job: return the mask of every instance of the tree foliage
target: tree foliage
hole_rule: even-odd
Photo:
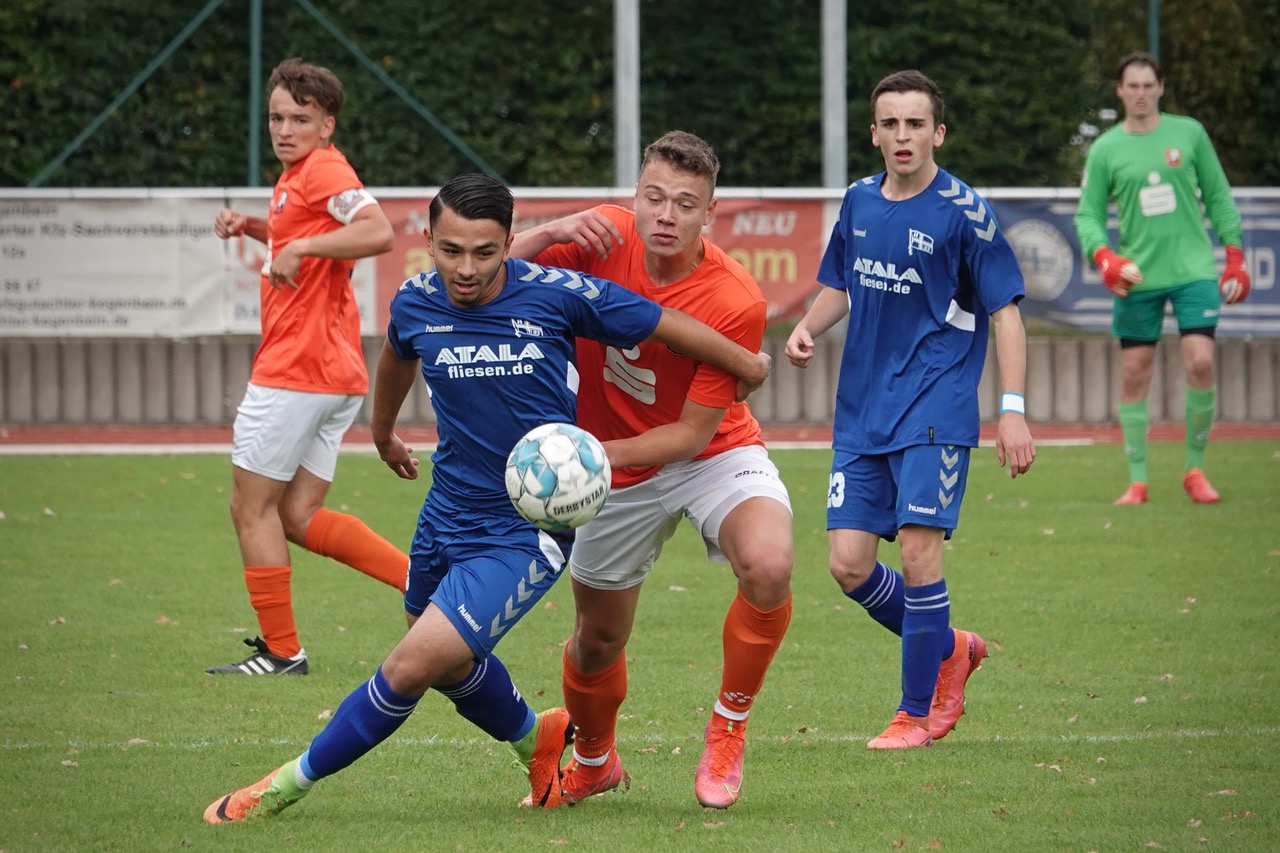
[[[330,66],[347,85],[336,141],[372,186],[435,186],[459,172],[484,166],[519,186],[600,186],[614,182],[612,0],[478,0],[448,4],[395,0],[311,0],[311,4],[371,62],[411,95],[416,107],[399,98],[297,1],[265,2],[263,76],[282,57],[299,56]],[[947,96],[949,133],[939,160],[976,186],[1054,186],[1076,184],[1082,155],[1078,127],[1115,102],[1109,77],[1119,54],[1145,44],[1145,8],[1128,0],[1064,4],[1057,0],[866,0],[849,6],[849,175],[853,179],[883,168],[869,141],[869,92],[881,75],[915,66],[937,79]],[[641,141],[677,127],[701,134],[715,145],[723,160],[722,185],[811,186],[821,184],[821,0],[701,0],[646,0],[641,5]],[[249,1],[227,0],[44,182],[48,186],[236,186],[272,183],[279,170],[265,133],[249,142]],[[0,18],[0,185],[26,186],[192,22],[203,3],[150,3],[143,0],[5,0]],[[1210,130],[1234,184],[1276,183],[1280,173],[1280,20],[1273,0],[1165,0],[1162,6],[1169,109],[1198,116]],[[421,113],[424,109],[474,153],[459,150]],[[252,181],[247,171],[251,143],[261,164]]]

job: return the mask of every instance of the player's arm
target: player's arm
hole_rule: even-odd
[[[693,458],[705,448],[714,436],[727,409],[705,406],[686,399],[679,417],[676,421],[658,426],[630,438],[607,441],[603,443],[611,465],[615,468],[639,466],[657,466]]]
[[[252,217],[224,207],[216,216],[214,226],[215,235],[224,240],[239,236],[246,236],[263,243],[267,243],[267,219],[260,217]]]
[[[376,369],[373,406],[371,421],[371,432],[374,443],[382,460],[402,479],[417,479],[419,460],[411,457],[413,451],[393,431],[401,408],[418,375],[418,360],[406,360],[399,357],[388,341],[384,341]]]
[[[1035,458],[1035,449],[1025,417],[1024,393],[1026,368],[1026,334],[1017,303],[1009,303],[992,314],[997,359],[1002,393],[996,445],[998,462],[1003,468],[1008,462],[1011,478],[1027,472]]]
[[[1199,186],[1206,213],[1215,233],[1225,249],[1226,263],[1218,286],[1224,303],[1231,304],[1242,302],[1251,290],[1251,280],[1245,263],[1241,217],[1227,178],[1207,133],[1202,132],[1195,161]]]
[[[1143,277],[1139,267],[1130,259],[1115,252],[1110,246],[1107,228],[1107,217],[1110,188],[1109,174],[1102,157],[1092,150],[1086,160],[1085,175],[1081,196],[1074,222],[1084,256],[1091,258],[1098,269],[1107,289],[1119,298],[1126,298],[1131,287],[1142,282]]]
[[[375,203],[359,208],[348,223],[331,231],[290,241],[271,259],[270,280],[274,286],[286,285],[296,288],[295,277],[304,257],[335,259],[358,259],[388,252],[394,246],[394,232],[381,207]]]
[[[515,234],[510,252],[512,258],[533,259],[552,246],[573,243],[586,253],[593,253],[601,258],[607,257],[615,247],[623,243],[623,236],[617,225],[595,207]]]
[[[738,400],[743,399],[763,384],[771,371],[771,357],[764,353],[753,353],[695,318],[673,308],[663,307],[658,324],[648,339],[666,344],[688,357],[722,369],[739,379]]]
[[[807,312],[789,336],[785,349],[785,354],[793,365],[803,368],[807,367],[815,353],[815,340],[846,316],[849,310],[848,295],[842,290],[823,286]]]

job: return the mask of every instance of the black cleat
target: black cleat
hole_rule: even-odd
[[[305,675],[309,672],[305,651],[300,651],[295,658],[278,657],[270,652],[265,642],[259,636],[252,639],[244,639],[243,642],[256,650],[254,654],[239,662],[209,668],[205,671],[210,674],[279,675]]]

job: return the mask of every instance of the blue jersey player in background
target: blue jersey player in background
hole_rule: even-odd
[[[492,650],[512,626],[535,607],[567,563],[574,535],[545,533],[520,517],[508,499],[504,482],[505,459],[526,431],[546,422],[574,422],[576,414],[575,340],[579,335],[626,349],[648,339],[661,342],[740,377],[742,394],[761,385],[768,373],[769,357],[750,352],[687,315],[661,307],[610,281],[509,258],[514,201],[509,190],[493,178],[473,173],[446,182],[430,205],[427,245],[437,268],[406,281],[392,301],[388,334],[377,369],[371,430],[382,459],[403,479],[416,479],[418,462],[393,430],[399,410],[421,367],[431,394],[440,440],[433,458],[432,479],[411,548],[406,607],[410,628],[372,678],[350,693],[304,753],[255,783],[216,800],[205,812],[206,822],[223,823],[276,813],[300,799],[316,781],[340,771],[395,733],[430,687],[449,697],[460,714],[499,741],[507,741],[529,773],[532,804],[550,808],[560,804],[559,763],[574,730],[566,710],[558,708],[535,715]]]
[[[848,314],[849,320],[838,383],[828,507],[829,568],[843,591],[902,639],[902,701],[890,727],[866,744],[870,750],[928,746],[952,730],[964,708],[964,684],[987,652],[979,635],[950,628],[949,598],[942,570],[943,542],[957,525],[971,448],[978,446],[980,417],[977,391],[987,349],[989,317],[993,322],[1002,396],[996,449],[999,461],[1014,477],[1028,470],[1035,456],[1024,414],[1025,334],[1017,304],[1025,292],[1014,254],[986,204],[972,189],[936,165],[933,154],[945,137],[943,98],[935,82],[914,69],[883,78],[872,93],[872,142],[880,149],[887,170],[849,186],[817,276],[824,287],[785,345],[790,362],[805,368],[814,354],[814,340]],[[878,540],[896,538],[901,546],[902,575],[877,560]]]

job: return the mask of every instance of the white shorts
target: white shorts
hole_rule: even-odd
[[[340,443],[358,413],[363,401],[363,395],[323,394],[267,387],[249,384],[233,424],[232,462],[235,466],[270,479],[285,482],[292,481],[300,466],[326,482],[333,481]]]
[[[720,527],[728,513],[751,497],[769,497],[791,509],[787,490],[763,446],[738,447],[706,459],[682,461],[664,466],[654,477],[641,483],[612,491],[600,514],[578,530],[570,558],[571,577],[587,586],[603,590],[631,588],[645,581],[666,541],[673,535],[682,517],[687,516],[704,541],[709,559],[720,561],[727,560],[719,545]]]

